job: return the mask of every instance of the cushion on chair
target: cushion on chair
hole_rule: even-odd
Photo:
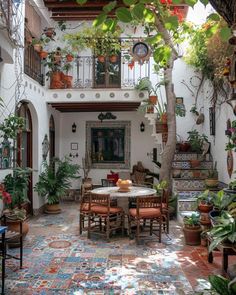
[[[107,214],[108,210],[108,208],[106,206],[96,205],[91,207],[91,211],[98,214]],[[110,213],[113,213],[114,214],[122,212],[124,210],[120,207],[110,207]]]
[[[160,208],[140,208],[139,211],[139,216],[142,218],[147,218],[151,219],[152,218],[156,218],[161,216],[161,213]],[[132,208],[129,210],[129,214],[133,217],[137,217],[137,210],[136,208]]]

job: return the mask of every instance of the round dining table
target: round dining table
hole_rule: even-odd
[[[145,196],[151,196],[155,194],[156,194],[156,190],[151,188],[146,187],[130,186],[130,187],[128,192],[121,192],[119,191],[119,187],[115,186],[116,187],[104,187],[96,188],[91,191],[92,193],[101,194],[110,194],[111,199],[112,198],[117,199],[117,202],[118,206],[122,207],[126,214],[128,213],[128,203],[127,199],[130,198]]]

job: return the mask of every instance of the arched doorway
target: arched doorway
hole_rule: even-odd
[[[55,156],[55,124],[53,116],[51,115],[49,122],[49,141],[50,145],[49,152],[49,161],[51,162],[52,160]]]
[[[23,117],[25,120],[25,126],[24,130],[19,133],[17,139],[17,165],[22,168],[28,167],[32,168],[32,140],[33,136],[32,131],[32,120],[30,111],[28,107],[28,103],[24,102],[23,102],[19,108],[18,111],[18,116]],[[27,214],[32,214],[33,210],[33,195],[32,180],[32,176],[31,174],[30,178],[27,195],[28,195],[29,203],[24,204],[24,208],[27,210]]]

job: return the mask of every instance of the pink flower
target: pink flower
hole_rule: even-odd
[[[9,204],[11,204],[12,201],[11,196],[8,192],[4,191],[2,193],[2,198],[4,203]]]

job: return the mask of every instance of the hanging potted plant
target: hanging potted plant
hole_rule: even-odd
[[[56,34],[55,29],[51,27],[47,28],[45,28],[43,32],[45,35],[47,37],[53,40],[53,38]]]
[[[45,161],[43,163],[43,167],[44,169],[39,176],[39,181],[35,184],[34,190],[39,193],[39,196],[46,197],[47,201],[46,206],[46,213],[51,213],[53,214],[62,212],[59,204],[60,199],[66,192],[70,187],[70,180],[73,179],[79,178],[78,173],[79,169],[79,165],[71,164],[71,160],[65,157],[63,160],[55,159],[49,164]]]

